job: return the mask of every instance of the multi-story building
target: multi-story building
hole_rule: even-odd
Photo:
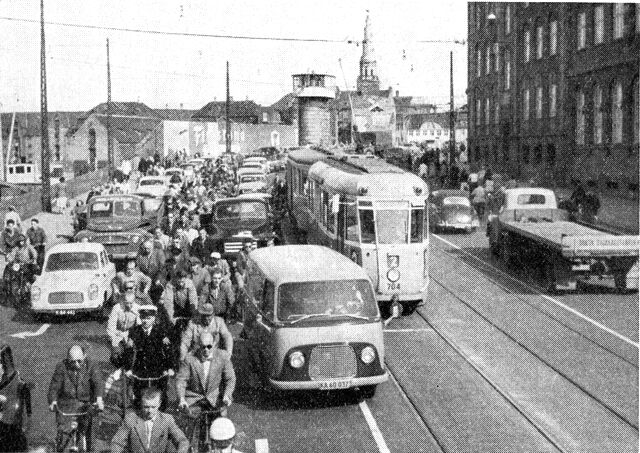
[[[499,172],[509,172],[522,179],[533,179],[537,182],[567,184],[571,179],[599,181],[603,188],[637,190],[638,180],[639,127],[638,111],[640,51],[640,5],[629,4],[563,3],[476,3],[468,5],[468,45],[469,157],[473,166],[485,166]]]

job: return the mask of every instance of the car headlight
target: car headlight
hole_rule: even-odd
[[[367,346],[362,350],[361,355],[361,360],[366,364],[371,364],[374,360],[376,356],[375,350],[370,346]]]
[[[37,286],[32,286],[31,289],[31,299],[32,303],[38,302],[40,298],[41,294],[41,289]]]
[[[291,367],[296,369],[300,368],[304,365],[305,361],[305,359],[303,353],[299,351],[295,351],[289,355],[289,362]]]
[[[89,298],[90,300],[94,300],[97,299],[99,290],[97,285],[95,284],[91,284],[89,287]]]

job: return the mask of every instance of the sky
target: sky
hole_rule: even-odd
[[[391,86],[402,95],[422,96],[445,111],[449,100],[449,52],[453,51],[455,104],[466,104],[467,46],[446,41],[467,40],[467,3],[463,1],[390,0],[261,1],[175,0],[45,0],[46,33],[48,110],[53,111],[86,111],[107,99],[106,38],[110,41],[112,101],[140,101],[154,108],[199,109],[209,101],[225,99],[225,64],[229,60],[231,95],[234,100],[250,99],[262,105],[270,105],[292,90],[291,73],[312,72],[333,74],[340,89],[355,88],[366,14],[369,9],[373,42],[382,89]],[[40,0],[0,0],[0,111],[40,111]],[[177,33],[323,40],[328,42],[257,40],[167,35],[57,25],[53,22]],[[420,43],[433,40],[445,42]]]

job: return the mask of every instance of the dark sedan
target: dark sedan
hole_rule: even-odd
[[[471,232],[476,230],[479,226],[479,219],[469,200],[469,193],[461,190],[441,190],[431,193],[429,201],[430,217],[430,230],[433,232],[448,231],[447,230]]]

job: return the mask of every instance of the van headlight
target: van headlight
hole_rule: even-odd
[[[299,351],[295,351],[289,355],[289,362],[291,367],[297,369],[301,368],[304,364],[305,363],[305,359],[303,353]]]
[[[361,355],[361,360],[366,364],[370,364],[375,360],[376,354],[374,349],[370,346],[367,346],[362,350]]]
[[[41,289],[37,286],[32,286],[31,289],[31,299],[32,303],[35,303],[39,301],[41,294]]]
[[[89,292],[88,290],[90,300],[94,300],[97,299],[99,290],[97,285],[95,284],[91,284],[89,287]]]

